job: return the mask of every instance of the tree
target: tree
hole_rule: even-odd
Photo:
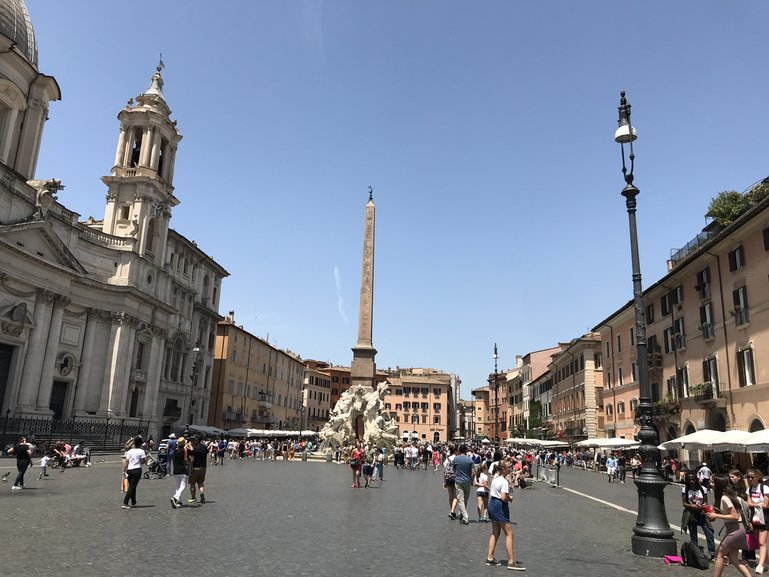
[[[760,182],[752,188],[746,195],[748,199],[751,204],[757,204],[766,197],[769,193],[769,182],[766,180]]]
[[[727,226],[733,222],[750,207],[750,200],[747,196],[731,189],[731,191],[723,191],[711,200],[708,211],[705,216],[713,218],[717,223],[723,227]]]

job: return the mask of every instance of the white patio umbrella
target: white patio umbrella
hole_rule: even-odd
[[[597,439],[599,442],[598,446],[602,448],[611,448],[618,449],[636,447],[640,446],[639,442],[632,439],[627,439],[619,437],[611,437],[613,438],[601,439]]]
[[[592,438],[590,438],[577,442],[576,445],[578,447],[594,447],[599,446],[599,442],[603,439]]]
[[[708,448],[708,450],[719,452],[729,451],[746,452],[745,443],[751,438],[752,434],[746,431],[738,430],[732,430],[722,433]]]
[[[744,443],[744,450],[747,452],[754,453],[769,452],[769,429],[765,429],[750,434],[749,438]]]
[[[537,446],[547,447],[568,446],[569,444],[568,442],[553,440],[537,440]]]
[[[664,442],[659,446],[665,450],[675,449],[700,450],[703,446],[706,448],[716,440],[724,432],[708,429],[702,429],[693,433]]]

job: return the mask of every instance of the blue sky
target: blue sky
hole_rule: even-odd
[[[379,367],[432,367],[459,374],[465,399],[493,371],[492,346],[498,343],[501,369],[515,365],[515,356],[578,337],[632,298],[628,233],[618,146],[613,141],[620,90],[627,90],[636,129],[639,240],[645,288],[665,274],[670,249],[683,246],[702,229],[709,200],[723,189],[743,190],[769,173],[767,146],[769,83],[765,34],[769,4],[762,0],[723,2],[697,0],[632,2],[395,0],[205,2],[192,0],[139,3],[26,0],[38,38],[40,71],[58,79],[63,99],[51,105],[36,177],[61,178],[67,187],[59,197],[72,211],[103,218],[106,188],[99,179],[110,172],[117,142],[119,109],[146,88],[162,51],[166,98],[182,134],[174,182],[181,205],[173,211],[172,226],[208,252],[232,274],[224,283],[220,312],[235,308],[238,325],[300,355],[347,365],[356,339],[364,208],[372,184],[377,213],[373,342]]]

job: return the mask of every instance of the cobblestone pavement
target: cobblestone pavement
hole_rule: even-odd
[[[498,575],[506,569],[483,565],[491,525],[478,523],[472,506],[469,526],[447,519],[448,505],[441,472],[386,469],[384,481],[369,489],[351,489],[349,467],[318,462],[227,462],[225,466],[208,468],[207,503],[173,511],[168,500],[173,491],[173,480],[142,480],[138,487],[138,508],[121,510],[120,471],[116,458],[111,462],[99,463],[89,469],[52,470],[49,477],[38,482],[36,468],[27,473],[27,490],[11,492],[9,483],[0,485],[0,529],[4,553],[0,559],[0,575],[91,576],[201,575],[207,577],[270,576],[393,576]],[[629,552],[634,516],[544,483],[535,483],[532,488],[517,492],[512,507],[517,557],[526,565],[528,575],[573,575],[621,577],[627,575],[666,576],[691,573],[691,569],[665,566],[660,559],[640,558]],[[609,500],[601,478],[595,475],[595,496]],[[11,461],[0,460],[0,472],[6,471]],[[496,556],[504,558],[504,548],[500,542]]]

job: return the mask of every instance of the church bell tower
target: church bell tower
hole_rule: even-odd
[[[106,207],[102,231],[115,236],[136,238],[136,251],[157,265],[162,266],[172,208],[180,202],[173,194],[173,176],[177,146],[182,137],[170,117],[171,112],[163,96],[162,60],[161,60],[148,88],[134,99],[130,99],[125,107],[118,115],[120,130],[114,165],[109,176],[101,178],[108,187]]]

